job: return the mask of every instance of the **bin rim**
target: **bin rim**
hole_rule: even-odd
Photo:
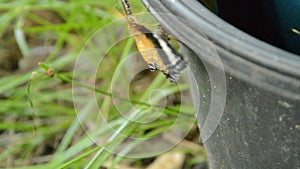
[[[195,0],[186,0],[182,1],[178,0],[164,0],[158,1],[142,0],[143,3],[157,20],[164,19],[159,17],[159,13],[165,13],[174,15],[187,20],[200,28],[202,33],[204,33],[215,44],[238,56],[242,56],[244,59],[269,69],[300,80],[300,56],[271,45],[251,36],[226,22],[210,11],[199,2]],[[154,8],[150,5],[155,5],[155,8]],[[172,30],[169,30],[172,34]],[[162,22],[163,20],[158,21]]]
[[[208,64],[222,71],[224,69],[214,64],[214,58],[209,55],[211,51],[211,47],[213,47],[222,63],[227,76],[232,76],[253,85],[258,86],[265,90],[290,99],[300,101],[300,56],[283,50],[253,37],[236,28],[218,17],[218,16],[211,12],[199,2],[195,0],[163,0],[159,1],[145,0],[141,0],[154,18],[158,21],[163,28],[178,40],[193,51],[196,55],[203,63]],[[199,75],[195,69],[193,75]],[[196,65],[191,66],[195,67]]]

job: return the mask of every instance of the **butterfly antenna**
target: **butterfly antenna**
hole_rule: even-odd
[[[127,0],[121,0],[123,6],[126,16],[132,15],[132,11],[130,10],[130,6]]]

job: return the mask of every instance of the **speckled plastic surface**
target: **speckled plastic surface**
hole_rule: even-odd
[[[204,144],[208,158],[209,168],[214,169],[238,169],[242,168],[253,169],[300,168],[300,151],[299,146],[300,134],[300,57],[296,55],[277,48],[252,37],[228,24],[209,11],[199,3],[193,0],[176,1],[170,0],[153,1],[147,0],[142,0],[157,21],[172,35],[185,45],[181,52],[188,58],[190,73],[189,77],[195,76],[195,81],[191,80],[190,84],[193,95],[197,118],[200,128],[211,122],[209,111],[210,107],[219,107],[224,100],[225,104],[217,125],[209,135],[204,135]],[[222,75],[223,70],[225,79],[225,89],[221,90],[218,85],[211,85],[215,80],[210,76],[212,71]],[[220,59],[221,66],[218,62],[215,58]],[[171,13],[174,17],[168,17]]]

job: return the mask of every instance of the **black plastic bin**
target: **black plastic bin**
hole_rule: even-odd
[[[153,0],[142,0],[157,21],[171,34],[185,45],[182,50],[183,54],[187,57],[190,69],[189,77],[196,77],[195,81],[191,78],[190,83],[194,103],[197,110],[196,115],[201,131],[201,137],[208,157],[209,169],[253,169],[300,168],[300,76],[300,56],[285,51],[258,40],[230,25],[208,10],[198,2],[194,0],[163,0],[159,1]],[[209,114],[211,108],[220,107],[225,103],[224,109],[213,116]],[[212,123],[218,122],[214,129]],[[177,17],[172,17],[164,14],[171,14]],[[225,86],[225,91],[221,88]]]

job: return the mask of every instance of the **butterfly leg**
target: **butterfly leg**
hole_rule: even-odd
[[[148,67],[149,67],[151,71],[153,71],[157,70],[157,67],[155,63],[154,62],[150,62],[148,65]]]
[[[160,36],[163,40],[168,41],[170,40],[169,35],[170,37],[169,33],[166,32],[163,27],[162,27],[159,23],[158,28],[155,32],[158,36]]]

